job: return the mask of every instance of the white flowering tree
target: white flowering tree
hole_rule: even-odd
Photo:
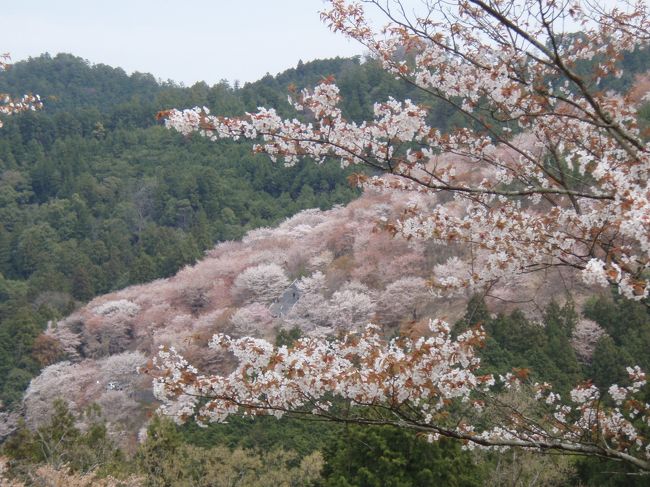
[[[362,43],[389,72],[452,107],[468,121],[464,128],[443,132],[429,124],[427,107],[392,99],[375,105],[373,119],[360,124],[344,119],[338,88],[330,80],[291,99],[296,110],[307,115],[301,119],[283,120],[270,108],[238,118],[214,117],[203,108],[162,113],[168,126],[186,134],[197,132],[211,139],[254,139],[258,150],[290,165],[305,155],[316,160],[338,158],[343,166],[364,165],[380,171],[379,177],[357,176],[358,184],[382,189],[453,195],[426,211],[417,206],[388,227],[408,238],[429,238],[441,243],[461,245],[471,253],[471,263],[438,265],[432,283],[442,292],[483,287],[498,280],[559,266],[580,272],[588,285],[612,285],[628,299],[647,299],[650,246],[650,147],[640,132],[635,104],[627,97],[600,89],[601,78],[620,75],[616,62],[623,53],[650,44],[648,6],[642,1],[617,2],[610,10],[582,0],[464,0],[457,2],[422,2],[427,8],[421,15],[409,14],[400,2],[330,0],[330,7],[321,16],[330,27]],[[479,374],[475,349],[484,342],[483,332],[477,327],[453,339],[447,325],[434,319],[429,338],[383,340],[374,327],[333,341],[302,339],[292,348],[275,348],[263,340],[215,336],[212,347],[231,351],[241,362],[232,374],[203,376],[172,350],[163,350],[157,360],[156,393],[169,413],[184,419],[196,414],[201,421],[223,421],[230,413],[318,415],[329,419],[367,424],[389,424],[438,436],[459,438],[469,446],[530,448],[599,456],[626,461],[650,471],[650,406],[642,400],[646,385],[644,372],[630,367],[630,386],[612,386],[605,398],[590,384],[579,385],[564,399],[545,385],[532,386],[537,408],[526,412],[502,402],[495,390],[511,387],[519,380]],[[389,20],[384,29],[376,32],[363,9],[369,5],[382,10]],[[500,414],[479,416],[484,407],[495,408]],[[580,34],[564,32],[569,25]]]
[[[266,303],[270,303],[279,298],[291,283],[280,265],[273,263],[261,264],[247,268],[235,278],[233,286],[233,293],[243,301],[248,303],[255,301]]]
[[[369,320],[375,308],[375,303],[369,289],[362,284],[355,282],[350,282],[345,285],[339,290],[334,292],[331,297],[328,304],[329,321],[331,325],[335,326],[345,325],[347,329],[357,329],[365,325]]]
[[[389,284],[381,295],[379,305],[382,318],[388,322],[397,322],[402,319],[417,320],[417,310],[421,303],[426,302],[427,285],[425,280],[421,278],[408,276],[410,277],[403,277]]]
[[[40,109],[43,106],[39,96],[28,94],[24,95],[20,98],[14,98],[7,94],[0,93],[0,115],[9,115],[24,111]],[[10,58],[9,54],[0,54],[0,71],[4,71],[10,67]],[[0,127],[4,126],[2,121],[0,118]]]

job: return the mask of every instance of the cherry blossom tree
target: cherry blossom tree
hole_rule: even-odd
[[[3,115],[13,115],[12,114],[24,111],[40,109],[42,107],[42,103],[38,95],[26,94],[19,98],[15,98],[6,94],[0,93],[0,114]],[[6,54],[0,54],[0,71],[6,71],[10,66],[10,55],[5,53]],[[0,127],[4,126],[2,121],[0,118]]]
[[[289,98],[302,117],[283,121],[274,110],[262,108],[241,118],[215,117],[203,108],[161,113],[168,127],[186,134],[196,132],[211,139],[254,139],[257,150],[291,166],[302,157],[339,159],[342,166],[365,165],[381,174],[355,176],[360,186],[438,197],[439,204],[429,208],[409,204],[400,220],[382,222],[384,227],[409,239],[431,239],[442,245],[461,245],[469,260],[455,256],[433,268],[432,285],[441,293],[478,289],[535,271],[558,267],[577,270],[589,286],[614,286],[626,299],[647,299],[650,258],[650,146],[638,127],[637,106],[629,96],[600,89],[603,78],[621,75],[617,61],[623,53],[650,45],[648,6],[643,2],[617,2],[611,9],[581,0],[465,0],[457,2],[427,1],[423,13],[411,13],[399,2],[333,0],[321,17],[330,28],[362,43],[388,72],[419,89],[428,97],[448,104],[466,120],[466,127],[445,131],[431,125],[427,106],[391,99],[374,105],[374,119],[359,123],[344,119],[338,89],[331,79]],[[155,391],[165,411],[181,420],[197,415],[199,421],[222,421],[232,414],[315,415],[334,420],[368,424],[388,424],[423,432],[433,440],[441,436],[459,438],[469,447],[520,447],[614,458],[650,471],[650,405],[644,402],[645,373],[632,366],[628,386],[612,385],[605,395],[590,383],[580,384],[564,399],[547,384],[524,385],[525,372],[499,377],[481,374],[476,349],[484,344],[484,333],[478,326],[453,339],[448,324],[432,319],[430,337],[384,340],[375,327],[330,341],[306,337],[291,348],[275,348],[264,340],[216,335],[210,346],[233,353],[240,363],[231,374],[203,376],[172,349],[162,349],[156,361]],[[526,389],[537,400],[526,410],[507,403],[507,391],[515,386]],[[382,10],[389,22],[381,31],[374,28],[364,10],[368,5]]]
[[[260,139],[256,149],[291,166],[302,156],[340,159],[342,165],[363,164],[400,178],[358,176],[358,184],[425,192],[447,192],[464,201],[463,214],[454,214],[443,204],[426,213],[417,210],[394,224],[395,231],[409,237],[425,237],[447,242],[472,244],[481,257],[480,264],[459,278],[458,286],[477,286],[504,276],[556,266],[569,266],[583,271],[586,281],[595,284],[615,283],[626,297],[641,299],[649,294],[645,277],[650,247],[648,184],[649,148],[639,132],[635,105],[624,96],[598,90],[601,77],[620,74],[615,62],[621,53],[649,45],[647,6],[642,1],[605,11],[583,2],[473,0],[449,5],[429,1],[430,10],[423,17],[408,18],[400,3],[332,1],[322,18],[331,28],[363,43],[388,71],[452,106],[466,118],[469,126],[445,133],[427,123],[427,109],[408,100],[402,102],[392,99],[375,105],[375,119],[359,124],[346,120],[341,113],[339,89],[329,81],[292,99],[295,109],[308,113],[310,121],[282,120],[273,109],[264,109],[237,119],[211,116],[205,108],[163,112],[167,125],[186,134],[196,131],[209,138]],[[380,7],[390,19],[383,37],[376,33],[365,17],[363,3]],[[565,24],[580,25],[581,35],[570,35],[562,30]],[[579,75],[578,63],[591,62],[591,73]],[[477,181],[458,177],[463,170],[483,176]],[[405,50],[414,56],[414,62],[403,59]]]
[[[605,335],[605,331],[595,322],[588,319],[584,318],[579,320],[573,333],[572,336],[571,342],[578,358],[585,363],[590,363],[595,349],[600,338]]]
[[[325,329],[331,325],[329,304],[327,299],[323,293],[326,289],[326,277],[322,272],[316,271],[312,275],[303,277],[295,284],[301,295],[283,320],[290,326],[298,327],[303,330],[309,331]]]
[[[231,414],[317,416],[332,420],[372,425],[391,425],[423,432],[432,440],[445,436],[463,440],[468,447],[522,447],[599,456],[627,461],[642,469],[650,470],[650,446],[644,436],[650,424],[650,405],[641,402],[641,389],[646,386],[645,374],[637,368],[628,369],[632,385],[624,387],[614,385],[607,391],[614,406],[608,407],[597,388],[588,382],[571,391],[570,400],[565,402],[546,384],[535,384],[530,391],[536,399],[534,412],[515,409],[493,392],[495,387],[506,389],[520,387],[518,378],[510,374],[500,377],[478,373],[480,362],[475,352],[483,343],[486,334],[478,327],[452,339],[449,325],[440,321],[431,321],[431,336],[414,340],[403,337],[386,342],[372,324],[361,334],[349,334],[338,340],[303,338],[291,348],[275,347],[265,340],[248,337],[234,339],[222,334],[213,337],[211,347],[218,351],[230,352],[239,360],[238,367],[228,375],[202,375],[172,348],[161,350],[155,361],[154,393],[163,402],[162,411],[182,422],[195,414],[199,422],[225,421]],[[481,421],[481,412],[489,406],[494,423]]]
[[[253,303],[249,305],[238,309],[231,318],[231,323],[237,332],[249,335],[269,329],[273,321],[273,317],[268,306],[258,303]]]
[[[255,301],[267,303],[270,303],[279,298],[289,285],[290,283],[283,269],[277,264],[271,263],[269,264],[261,264],[250,267],[245,270],[235,278],[233,289],[233,293],[245,302],[251,302]]]
[[[426,299],[427,287],[424,279],[417,277],[403,277],[388,285],[381,295],[379,305],[382,318],[388,322],[395,322],[405,318],[412,320],[417,320],[417,310]]]
[[[345,326],[346,329],[356,329],[365,325],[369,320],[375,309],[375,300],[370,291],[365,285],[357,282],[349,282],[342,286],[341,289],[332,294],[328,307],[330,326],[338,327]]]

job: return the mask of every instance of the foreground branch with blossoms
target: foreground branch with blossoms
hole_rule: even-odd
[[[431,276],[431,285],[440,294],[481,288],[528,273],[558,267],[578,270],[588,286],[613,286],[627,299],[646,300],[650,291],[650,146],[637,121],[637,108],[630,97],[601,89],[603,78],[621,75],[617,62],[624,53],[650,46],[650,18],[645,2],[618,2],[609,11],[593,2],[541,0],[465,0],[458,2],[426,2],[423,14],[409,14],[401,2],[330,0],[330,8],[321,15],[330,28],[362,43],[388,72],[421,90],[424,96],[446,103],[467,120],[467,127],[445,132],[430,124],[429,109],[410,100],[375,103],[373,119],[359,124],[342,116],[339,91],[332,79],[289,99],[302,119],[283,120],[274,110],[261,108],[240,118],[213,117],[206,108],[161,112],[167,126],[187,135],[195,132],[211,139],[255,139],[257,150],[290,166],[304,156],[319,161],[334,157],[344,165],[365,165],[380,175],[357,175],[358,185],[433,195],[452,194],[452,202],[440,198],[433,208],[412,207],[400,220],[386,223],[391,230],[407,238],[423,238],[470,249],[471,261],[464,266],[456,256],[440,269],[454,269],[454,273]],[[172,349],[160,351],[155,391],[166,412],[182,420],[196,414],[200,421],[222,421],[232,414],[291,414],[367,424],[387,424],[460,439],[469,446],[520,447],[614,458],[650,471],[649,405],[639,399],[646,380],[642,370],[630,368],[630,387],[612,386],[605,398],[590,384],[580,385],[565,399],[545,385],[533,385],[540,407],[532,416],[499,399],[498,390],[513,387],[511,376],[499,380],[480,373],[475,348],[483,343],[483,332],[478,328],[452,340],[447,324],[433,320],[430,338],[384,341],[374,328],[336,340],[302,339],[292,349],[274,347],[262,340],[216,336],[211,346],[232,352],[240,361],[231,375],[202,376]],[[382,10],[389,22],[382,31],[374,30],[363,8],[370,5]],[[499,421],[488,424],[479,411],[492,406],[499,412]],[[566,25],[578,26],[580,33],[565,32]]]
[[[161,112],[167,126],[186,134],[195,132],[215,140],[222,138],[259,140],[256,149],[290,165],[305,155],[319,161],[330,157],[339,159],[342,165],[361,164],[399,178],[358,176],[359,185],[432,193],[449,192],[464,206],[461,214],[442,204],[428,211],[418,209],[393,225],[394,230],[407,237],[430,238],[444,243],[470,245],[475,256],[473,266],[452,282],[445,276],[435,276],[435,285],[443,291],[480,287],[501,278],[556,266],[579,269],[589,284],[614,284],[627,298],[644,299],[650,291],[645,273],[650,265],[650,148],[639,130],[636,107],[628,97],[600,89],[601,77],[620,75],[616,62],[624,52],[649,46],[650,24],[646,3],[626,3],[609,11],[601,11],[588,2],[473,0],[449,4],[431,2],[425,15],[409,19],[399,2],[349,2],[334,0],[322,17],[332,29],[363,43],[390,73],[420,89],[426,96],[446,102],[465,118],[468,126],[445,134],[427,122],[428,108],[392,99],[374,106],[374,119],[359,124],[343,118],[338,87],[328,81],[290,100],[306,121],[281,119],[273,109],[260,109],[241,118],[213,117],[206,108]],[[374,32],[366,18],[362,4],[381,6],[390,20],[382,36]],[[566,23],[582,26],[580,35],[563,32]]]
[[[539,406],[532,417],[500,400],[498,391],[522,386],[517,375],[495,376],[480,373],[476,350],[483,345],[485,334],[479,326],[453,339],[447,323],[435,320],[430,323],[431,336],[416,339],[400,338],[385,342],[376,326],[369,325],[364,332],[329,341],[307,338],[300,339],[291,348],[274,346],[264,340],[247,337],[236,339],[217,334],[209,345],[216,351],[233,353],[239,363],[228,375],[202,375],[173,349],[162,349],[149,370],[154,377],[154,393],[162,403],[161,411],[181,422],[195,416],[200,424],[226,421],[230,415],[289,415],[369,425],[391,425],[424,433],[432,440],[442,436],[462,440],[467,447],[521,447],[597,456],[625,461],[650,472],[650,444],[643,434],[650,429],[650,405],[638,400],[646,383],[645,374],[637,368],[628,369],[632,385],[627,387],[613,386],[609,389],[609,403],[591,383],[581,384],[570,392],[570,402],[563,402],[547,383],[532,385]],[[499,413],[488,422],[480,414],[487,405]]]

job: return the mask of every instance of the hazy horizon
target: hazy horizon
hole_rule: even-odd
[[[363,54],[338,55],[319,57],[307,60],[301,59],[292,64],[282,68],[275,72],[267,72],[254,79],[246,80],[221,78],[210,81],[206,80],[197,80],[190,83],[169,78],[164,79],[151,72],[143,70],[128,70],[118,64],[112,64],[94,61],[80,56],[73,52],[60,52],[54,53],[48,52],[44,52],[39,54],[20,59],[11,56],[10,64],[15,64],[19,62],[26,62],[30,59],[35,59],[48,54],[52,59],[61,54],[73,56],[82,59],[91,66],[96,65],[105,65],[115,69],[122,69],[130,76],[135,73],[150,74],[155,78],[158,83],[172,82],[183,87],[190,87],[197,83],[204,82],[211,86],[226,81],[233,87],[236,81],[242,86],[247,83],[253,83],[260,80],[268,74],[274,77],[288,70],[296,68],[298,64],[301,60],[304,64],[314,61],[333,59],[337,57],[346,58],[352,58],[360,55],[363,59]]]
[[[202,0],[192,0],[182,5],[166,0],[113,1],[109,4],[76,0],[56,2],[33,0],[9,5],[4,8],[5,20],[0,36],[0,52],[9,52],[14,63],[49,52],[52,57],[59,53],[69,53],[95,64],[104,64],[124,69],[129,74],[136,72],[149,73],[163,81],[171,80],[189,86],[201,80],[211,85],[222,80],[245,82],[256,81],[268,73],[273,75],[296,66],[299,61],[308,62],[315,59],[361,55],[365,52],[363,46],[331,32],[320,20],[318,12],[326,6],[322,0],[285,0],[278,2],[255,0],[239,3]]]

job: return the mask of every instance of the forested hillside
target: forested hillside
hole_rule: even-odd
[[[47,55],[14,65],[10,71],[0,73],[0,92],[34,91],[42,95],[47,109],[8,119],[0,135],[0,199],[1,344],[0,361],[0,398],[6,405],[18,399],[31,378],[47,360],[32,344],[48,320],[61,318],[90,297],[132,284],[170,275],[186,264],[191,263],[216,242],[239,238],[249,229],[279,221],[301,209],[345,203],[357,193],[346,183],[346,174],[333,164],[318,166],[306,163],[290,169],[270,165],[266,157],[253,155],[249,144],[222,143],[217,150],[204,140],[188,140],[161,128],[155,118],[157,111],[172,106],[208,106],[217,113],[237,114],[263,103],[276,103],[285,100],[289,84],[313,83],[331,73],[351,80],[360,75],[372,77],[377,90],[390,91],[396,84],[378,70],[355,59],[338,59],[301,65],[296,69],[235,90],[225,81],[209,88],[205,83],[186,88],[170,83],[158,83],[152,76],[136,73],[128,77],[122,69],[90,64],[71,55],[60,54],[53,58]],[[368,110],[370,93],[361,84],[353,84],[349,91],[366,97],[356,104]]]
[[[149,378],[132,374],[161,346],[173,345],[210,372],[232,367],[231,356],[214,356],[206,347],[212,333],[253,334],[289,346],[300,336],[338,335],[374,320],[387,335],[415,337],[425,334],[427,319],[442,311],[454,325],[455,336],[481,322],[489,335],[481,354],[484,372],[530,371],[534,380],[553,382],[564,396],[578,381],[589,378],[600,388],[624,378],[627,364],[649,368],[650,320],[647,306],[589,292],[562,276],[543,277],[562,293],[540,294],[540,277],[498,285],[490,291],[508,297],[515,287],[521,301],[467,295],[433,299],[429,293],[431,270],[457,255],[459,265],[470,256],[445,247],[395,238],[381,222],[397,220],[401,213],[447,201],[368,191],[363,195],[347,181],[353,169],[342,170],[336,161],[318,164],[306,159],[291,167],[273,164],[246,142],[186,137],[165,129],[155,115],[163,109],[204,106],[217,115],[238,116],[262,106],[273,106],[280,116],[294,116],[286,95],[334,76],[341,91],[345,118],[358,122],[371,117],[374,103],[392,96],[428,105],[428,123],[442,131],[465,123],[449,106],[386,73],[375,60],[355,58],[314,61],[243,86],[198,83],[190,87],[103,65],[93,65],[68,53],[22,61],[0,75],[0,94],[40,93],[44,109],[7,118],[0,132],[0,398],[5,411],[19,410],[27,421],[4,445],[14,472],[26,478],[36,464],[46,463],[43,479],[58,475],[46,469],[67,465],[79,479],[98,464],[100,476],[139,477],[130,485],[207,485],[248,472],[244,485],[322,485],[326,486],[503,485],[508,477],[548,485],[643,485],[644,478],[606,475],[608,469],[626,470],[618,464],[525,456],[526,468],[516,454],[470,453],[451,441],[429,445],[413,433],[390,429],[242,419],[200,430],[192,424],[179,428],[159,418],[148,421],[153,407]],[[648,51],[637,51],[622,58],[624,77],[605,79],[601,88],[628,91],[648,65]],[[70,403],[51,405],[53,389]],[[642,125],[650,122],[648,104],[640,110]],[[57,451],[43,455],[44,436]],[[34,377],[25,401],[22,396]]]
[[[367,191],[346,206],[326,211],[306,210],[272,228],[253,229],[239,242],[220,243],[194,266],[185,268],[172,277],[102,295],[48,329],[41,339],[50,345],[52,363],[32,382],[24,398],[24,418],[29,426],[60,435],[50,404],[54,397],[66,400],[67,408],[58,412],[102,428],[101,440],[130,453],[130,461],[114,460],[111,452],[100,451],[101,457],[83,457],[74,450],[86,441],[101,441],[81,437],[56,453],[73,456],[81,466],[93,461],[107,465],[107,472],[120,473],[131,470],[146,474],[149,483],[199,481],[207,486],[242,462],[259,463],[268,469],[291,457],[295,466],[313,462],[322,469],[322,485],[409,485],[426,486],[435,481],[465,486],[498,485],[513,474],[529,482],[538,477],[549,485],[573,485],[580,481],[595,485],[632,485],[624,475],[607,480],[602,471],[622,469],[617,464],[526,456],[525,467],[518,456],[462,452],[457,443],[428,444],[413,433],[384,428],[371,429],[270,418],[234,418],[223,424],[200,428],[191,423],[180,428],[164,421],[147,422],[152,401],[150,377],[135,373],[161,347],[172,346],[203,370],[218,372],[231,368],[232,357],[207,347],[212,335],[222,332],[234,337],[252,336],[289,346],[300,337],[336,336],[373,321],[389,336],[426,336],[429,318],[439,312],[455,323],[453,331],[458,336],[478,322],[484,326],[489,338],[480,353],[483,373],[506,374],[513,370],[528,371],[531,381],[552,383],[562,395],[587,377],[601,388],[625,378],[627,365],[650,366],[645,350],[650,346],[650,315],[643,305],[612,298],[608,293],[592,296],[580,282],[555,273],[514,283],[523,305],[502,301],[514,286],[504,284],[494,287],[488,297],[436,298],[426,291],[428,272],[445,268],[451,250],[435,243],[409,242],[378,229],[378,220],[398,216],[410,202],[403,193],[388,195]],[[5,447],[23,469],[39,459],[39,438],[24,428]],[[502,392],[509,400],[526,401],[525,391]],[[212,458],[216,465],[194,468],[199,458]],[[137,446],[135,436],[143,437],[147,427],[147,441]],[[86,419],[95,404],[102,413]],[[423,198],[417,202],[423,206],[432,203]],[[66,391],[65,398],[51,391]]]
[[[16,64],[0,74],[0,93],[39,92],[46,108],[8,119],[0,134],[0,274],[0,317],[0,399],[7,405],[17,400],[33,375],[46,361],[32,344],[48,320],[60,318],[91,297],[133,284],[171,275],[186,264],[193,262],[216,242],[238,238],[251,228],[270,225],[303,209],[345,203],[358,194],[335,162],[317,166],[306,161],[290,169],[269,163],[268,157],[252,154],[252,144],[223,141],[218,147],[198,138],[187,139],[163,129],[154,117],[158,111],[171,107],[207,106],[214,114],[238,115],[263,105],[275,106],[280,114],[291,114],[286,94],[332,76],[337,79],[347,100],[345,110],[349,117],[359,120],[371,114],[373,102],[389,96],[423,98],[412,88],[386,74],[376,62],[342,58],[304,63],[279,75],[234,88],[226,80],[212,86],[200,82],[190,87],[155,80],[151,75],[139,73],[127,75],[122,69],[93,64],[69,54],[45,55]],[[434,122],[442,128],[454,123],[441,104]]]

